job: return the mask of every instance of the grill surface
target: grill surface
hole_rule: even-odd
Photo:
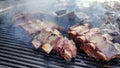
[[[76,58],[71,62],[70,63],[66,63],[65,60],[64,60],[60,57],[56,55],[52,54],[48,55],[41,50],[35,51],[34,49],[27,47],[31,45],[28,45],[18,38],[17,38],[12,34],[13,32],[6,28],[0,28],[0,68],[3,67],[3,68],[10,67],[22,67],[20,68],[29,67],[38,67],[42,68],[40,67],[51,68],[61,67],[64,68],[62,67],[70,68],[85,67],[89,67],[93,68],[98,67],[119,67],[120,65],[120,59],[115,59],[109,62],[106,62],[96,61],[93,59],[87,56],[86,54],[82,53],[78,53]]]

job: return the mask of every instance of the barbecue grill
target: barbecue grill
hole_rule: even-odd
[[[13,68],[11,67],[19,68],[17,67],[24,68],[30,67],[32,68],[36,67],[41,68],[70,68],[87,67],[94,68],[98,67],[102,68],[107,67],[119,67],[120,65],[120,59],[114,59],[108,62],[98,61],[94,60],[94,59],[89,57],[83,52],[79,52],[77,53],[77,57],[70,62],[68,63],[63,59],[61,57],[54,54],[49,54],[49,55],[45,53],[45,52],[40,49],[36,51],[33,47],[32,44],[29,44],[21,39],[17,36],[12,33],[14,33],[13,28],[15,27],[11,26],[14,24],[8,23],[13,21],[10,21],[6,22],[3,20],[10,18],[11,17],[8,17],[6,18],[4,14],[0,16],[0,68],[10,68],[8,67]]]

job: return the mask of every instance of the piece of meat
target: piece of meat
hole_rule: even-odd
[[[71,61],[71,58],[75,58],[76,56],[76,48],[74,42],[71,40],[69,40],[65,37],[61,37],[58,41],[56,46],[55,46],[53,50],[57,53],[61,55],[65,60],[70,61]]]
[[[47,30],[41,29],[40,33],[36,35],[32,41],[32,43],[37,50],[43,43],[47,42],[47,38],[51,35],[51,33],[46,31]]]
[[[56,30],[56,29],[52,31],[48,31],[44,29],[42,29],[38,35],[36,35],[32,41],[32,44],[36,47],[34,48],[38,48],[41,47],[45,52],[49,54],[49,53],[53,51],[54,52],[59,55],[67,61],[69,61],[67,62],[71,61],[71,59],[76,57],[76,48],[74,42],[72,40],[68,40],[65,36],[64,38],[60,33],[59,35],[59,31]],[[40,44],[35,44],[38,43]]]
[[[87,55],[96,59],[97,60],[109,61],[110,60],[114,58],[120,58],[120,48],[119,50],[120,45],[117,45],[112,42],[113,38],[108,34],[104,34],[104,35],[101,34],[99,29],[98,28],[94,28],[90,29],[87,24],[87,27],[86,24],[84,25],[76,25],[75,27],[75,24],[73,28],[73,25],[68,32],[68,33],[72,39],[76,42],[77,46],[81,49],[86,53],[87,53]]]
[[[53,52],[59,55],[67,61],[69,61],[67,62],[71,61],[71,59],[76,57],[76,52],[77,50],[75,45],[73,41],[68,39],[67,38],[62,36],[62,34],[57,30],[60,29],[56,27],[60,27],[59,26],[53,23],[48,22],[50,23],[48,23],[42,22],[38,20],[35,21],[37,22],[29,21],[28,22],[28,23],[21,24],[20,26],[27,32],[29,33],[27,34],[35,34],[32,40],[32,43],[36,50],[37,49],[41,48],[48,54],[52,52]]]
[[[29,33],[27,34],[31,34],[29,35],[34,34],[41,31],[41,29],[49,29],[51,31],[49,28],[53,29],[57,29],[61,30],[63,28],[61,27],[56,24],[52,22],[45,22],[38,20],[35,21],[35,22],[31,20],[28,20],[27,24],[26,22],[18,25],[20,26],[27,32]]]

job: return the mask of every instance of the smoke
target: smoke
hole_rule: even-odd
[[[16,17],[16,16],[20,16],[22,14],[27,16],[27,18],[32,19],[32,20],[37,18],[38,19],[40,18],[45,21],[50,21],[54,23],[56,23],[65,28],[66,29],[67,29],[74,24],[79,22],[89,17],[90,23],[92,27],[100,27],[102,22],[103,22],[102,16],[103,17],[106,11],[106,10],[102,5],[103,1],[104,2],[108,0],[11,0],[13,1],[6,0],[5,4],[4,2],[5,8],[3,8],[5,9],[1,8],[0,16],[1,14],[3,19],[2,21],[4,25],[4,27],[10,26],[11,28],[12,29],[8,29],[14,33],[12,34],[18,38],[18,39],[28,43],[29,42],[31,41],[32,37],[27,34],[23,29],[15,25],[20,24],[19,22],[15,21]],[[67,11],[60,15],[58,15],[56,13],[57,11],[61,11],[59,10],[65,10]],[[77,14],[79,15],[74,15]]]

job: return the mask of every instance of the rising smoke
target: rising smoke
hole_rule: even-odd
[[[13,0],[13,2],[8,0],[7,0],[5,4],[6,5],[8,6],[6,8],[2,10],[2,17],[3,15],[2,19],[4,16],[3,24],[4,22],[4,25],[10,26],[12,27],[8,30],[11,31],[12,31],[13,35],[17,37],[18,39],[23,41],[26,42],[30,42],[32,38],[33,37],[28,36],[26,32],[24,30],[17,26],[16,25],[20,24],[14,20],[16,15],[17,16],[18,16],[22,14],[28,15],[28,18],[32,18],[30,19],[36,18],[36,14],[35,17],[28,14],[41,13],[43,13],[42,20],[44,17],[44,20],[53,22],[58,24],[67,29],[69,27],[74,24],[78,22],[86,15],[88,15],[90,19],[90,23],[92,27],[97,27],[101,26],[102,21],[103,22],[102,18],[104,15],[106,11],[105,7],[104,9],[101,3],[102,3],[106,0]],[[64,10],[68,11],[65,13],[71,13],[74,12],[79,14],[81,14],[76,16],[78,17],[72,16],[76,18],[74,19],[70,19],[69,21],[69,16],[73,15],[71,14],[67,15],[61,15],[61,17],[57,17],[57,15],[58,14],[54,13],[60,10]],[[81,19],[77,19],[80,18],[81,18]],[[72,14],[74,15],[76,14]],[[38,14],[37,16],[39,16]]]

